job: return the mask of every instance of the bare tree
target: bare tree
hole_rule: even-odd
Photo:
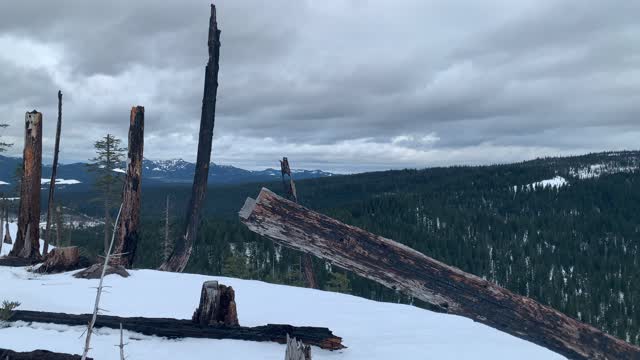
[[[172,249],[172,245],[170,239],[170,198],[168,194],[166,197],[166,203],[164,215],[164,231],[163,254],[163,261],[167,260],[171,254]]]
[[[25,136],[23,156],[22,177],[20,189],[20,202],[18,216],[18,229],[15,243],[10,255],[37,260],[41,258],[39,241],[40,205],[41,172],[42,160],[42,114],[34,110],[25,114]]]
[[[139,237],[138,230],[140,219],[140,207],[143,153],[144,141],[144,107],[138,106],[131,109],[129,133],[128,136],[128,151],[127,166],[122,198],[122,214],[119,221],[116,226],[117,238],[115,252],[121,255],[116,263],[130,269],[134,261]]]
[[[58,92],[58,117],[56,131],[56,136],[54,150],[54,154],[51,177],[49,186],[49,190],[47,214],[45,233],[45,238],[43,251],[43,255],[47,255],[51,236],[51,219],[54,208],[54,197],[59,151],[62,116],[62,94],[60,90]]]
[[[187,265],[192,252],[200,221],[201,210],[207,189],[208,175],[211,158],[212,141],[215,119],[216,100],[218,84],[220,37],[220,31],[217,26],[216,13],[216,7],[212,3],[209,26],[208,43],[209,57],[205,72],[205,82],[200,126],[196,167],[191,196],[189,203],[183,236],[177,239],[169,259],[160,266],[160,270],[178,272],[182,272]]]
[[[99,283],[97,288],[95,302],[91,320],[88,325],[86,333],[85,344],[81,360],[86,360],[88,353],[91,348],[90,346],[91,338],[99,310],[101,296],[104,288],[103,284],[105,275],[108,267],[115,238],[115,228],[112,233],[112,237],[108,248],[105,253],[104,262]],[[121,205],[116,218],[115,224],[117,224],[122,210],[122,205]]]
[[[289,162],[287,157],[283,157],[283,160],[280,161],[281,165],[281,169],[282,181],[285,193],[289,199],[297,203],[298,203],[297,190],[292,175]],[[311,255],[307,254],[301,254],[301,265],[307,286],[314,289],[318,288],[317,282],[313,266],[313,261]],[[288,181],[286,181],[286,177],[288,177]]]

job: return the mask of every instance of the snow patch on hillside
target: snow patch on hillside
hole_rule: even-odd
[[[603,163],[599,164],[593,164],[589,166],[580,168],[569,168],[569,174],[574,177],[581,179],[586,179],[597,178],[603,175],[619,173],[626,173],[633,172],[639,168],[636,166],[622,166],[615,164],[606,164]]]
[[[558,189],[565,186],[569,184],[567,180],[564,177],[558,176],[553,177],[555,178],[543,180],[529,184],[521,186],[521,187],[517,186],[513,186],[513,192],[517,192],[519,188],[523,191],[533,191],[537,189],[551,188]]]
[[[67,185],[80,184],[81,182],[77,180],[73,179],[67,179],[57,178],[56,180],[56,184],[59,185]],[[49,179],[43,179],[45,178],[41,179],[41,183],[44,185],[45,184],[49,184],[51,180]]]

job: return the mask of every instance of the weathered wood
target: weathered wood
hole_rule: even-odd
[[[282,181],[285,193],[289,199],[299,204],[296,188],[291,171],[289,162],[287,157],[283,157],[283,160],[280,161],[281,169]],[[306,283],[309,288],[317,289],[318,285],[313,267],[313,261],[310,254],[304,253],[301,258],[301,266],[305,277]],[[288,176],[289,181],[285,181],[285,175]]]
[[[312,327],[299,327],[288,325],[271,324],[256,327],[226,326],[222,325],[214,326],[205,326],[194,323],[190,320],[186,320],[162,318],[122,317],[101,315],[96,319],[95,328],[104,328],[119,329],[121,323],[125,329],[147,335],[164,337],[172,339],[183,338],[229,339],[268,342],[286,343],[287,334],[307,344],[330,350],[337,350],[345,348],[342,344],[342,338],[335,336],[328,328]],[[86,326],[92,316],[91,314],[75,315],[71,314],[15,310],[9,321],[19,321],[43,323],[50,323],[73,326]]]
[[[5,220],[5,232],[3,241],[7,244],[11,244],[13,243],[12,238],[10,232],[9,225],[8,212],[8,208],[5,208],[5,214],[4,212]]]
[[[25,132],[23,158],[23,170],[20,193],[20,202],[18,216],[18,228],[15,243],[9,255],[27,258],[37,259],[41,258],[39,241],[40,205],[41,174],[42,158],[42,114],[34,110],[25,114]]]
[[[76,270],[86,265],[86,260],[81,262],[80,252],[78,247],[73,246],[71,247],[60,247],[52,249],[45,257],[43,263],[35,271],[39,273],[57,273]]]
[[[0,257],[0,266],[13,267],[23,267],[30,266],[36,264],[40,260],[30,258],[26,258],[8,255],[6,256]]]
[[[292,338],[287,335],[287,346],[285,356],[285,360],[311,360],[311,347],[296,339],[297,338]]]
[[[239,325],[235,300],[235,293],[232,287],[220,284],[216,281],[207,281],[203,283],[199,305],[195,311],[192,318],[192,322],[202,325],[218,325],[237,326]]]
[[[216,7],[212,5],[209,25],[208,44],[209,57],[205,72],[205,79],[196,165],[194,179],[190,201],[187,209],[185,227],[183,235],[177,239],[169,259],[160,266],[160,270],[178,272],[183,272],[187,265],[193,249],[193,243],[196,238],[204,199],[206,194],[209,169],[211,158],[212,140],[215,121],[216,99],[217,95],[220,48],[220,31],[217,26],[216,13]]]
[[[140,221],[140,209],[142,170],[144,139],[144,107],[138,106],[131,109],[129,133],[128,136],[128,147],[127,170],[123,189],[122,212],[116,230],[116,243],[114,254],[120,254],[112,260],[112,264],[124,266],[126,268],[131,268],[135,258],[138,240],[139,238],[138,229]]]
[[[45,234],[45,238],[43,250],[43,255],[47,256],[51,235],[51,219],[54,208],[54,194],[56,186],[55,187],[57,173],[57,169],[59,153],[60,139],[62,116],[62,94],[60,90],[58,92],[58,114],[54,152],[51,177],[50,181],[49,188]]]
[[[57,353],[45,350],[37,350],[29,352],[17,352],[12,350],[4,349],[0,349],[0,359],[3,360],[78,360],[82,358],[78,355],[74,355],[61,353]],[[92,360],[90,357],[88,360]]]
[[[346,224],[298,205],[281,197],[266,189],[262,189],[256,201],[249,198],[240,212],[240,219],[250,230],[270,238],[282,245],[315,255],[343,268],[393,289],[402,291],[441,309],[445,312],[466,317],[512,335],[547,348],[572,359],[640,359],[640,347],[634,346],[578,321],[526,297],[518,295],[493,283],[433,259],[404,245]]]
[[[86,279],[98,279],[102,276],[102,272],[104,263],[98,263],[94,264],[83,270],[72,275],[77,278]],[[105,272],[105,276],[115,274],[125,278],[131,276],[124,267],[120,265],[113,266],[109,265]]]

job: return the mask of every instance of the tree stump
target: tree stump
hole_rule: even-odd
[[[311,347],[302,343],[295,338],[291,338],[287,333],[287,344],[285,356],[285,360],[311,360]]]
[[[66,247],[54,248],[46,255],[44,263],[35,271],[39,273],[59,273],[78,269],[80,266],[80,255],[79,248],[75,246],[70,247]]]
[[[235,293],[232,287],[220,284],[216,281],[207,281],[203,283],[199,305],[192,318],[193,322],[204,326],[213,325],[218,325],[237,326],[239,325],[235,300]]]

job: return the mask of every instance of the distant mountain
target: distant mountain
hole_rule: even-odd
[[[143,159],[143,181],[148,184],[192,183],[195,170],[195,164],[180,159],[166,160],[153,160]],[[209,171],[209,184],[234,184],[269,181],[280,179],[280,170],[270,168],[258,171],[254,171],[238,168],[233,166],[212,164]],[[56,181],[63,188],[69,186],[76,188],[92,184],[94,180],[93,174],[89,172],[86,163],[74,163],[70,164],[60,164],[58,168],[57,177],[65,181]],[[6,187],[15,183],[15,176],[16,170],[21,163],[21,159],[12,157],[0,156],[0,185],[4,182]],[[295,169],[294,174],[294,179],[298,180],[322,177],[333,176],[334,174],[319,170],[311,170]],[[42,170],[42,179],[49,179],[51,175],[51,165],[45,164]]]

